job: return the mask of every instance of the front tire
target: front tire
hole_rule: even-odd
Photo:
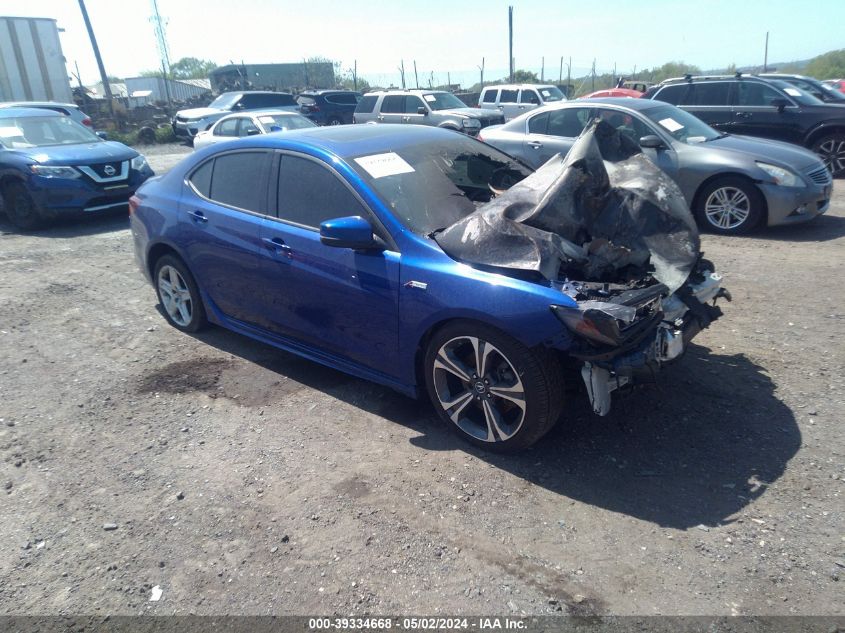
[[[559,417],[563,402],[563,387],[560,368],[555,358],[546,349],[532,350],[495,328],[471,321],[455,321],[438,330],[428,344],[424,367],[428,395],[439,417],[462,438],[478,446],[498,452],[511,452],[527,448],[536,442],[552,428]]]
[[[758,226],[765,216],[765,201],[759,190],[749,181],[743,178],[734,176],[725,176],[714,180],[702,189],[697,197],[695,212],[699,225],[713,232],[726,235],[736,235],[749,233]]]
[[[836,177],[845,175],[845,135],[841,134],[833,134],[822,137],[813,144],[812,149],[822,160],[828,168],[832,175]]]
[[[16,227],[22,230],[28,231],[37,229],[43,226],[45,219],[39,208],[26,188],[22,183],[13,182],[6,185],[3,191],[4,206],[10,222]]]
[[[166,319],[174,327],[182,331],[191,333],[196,332],[206,326],[207,322],[204,308],[197,284],[187,267],[180,259],[172,255],[164,255],[156,263],[154,276],[156,292]]]

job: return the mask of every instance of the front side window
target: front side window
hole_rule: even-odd
[[[596,110],[596,115],[603,121],[615,128],[621,135],[625,136],[639,146],[639,139],[645,136],[653,134],[653,130],[649,129],[647,125],[633,115],[622,111],[606,109]]]
[[[240,119],[237,117],[233,117],[220,122],[215,128],[213,134],[217,136],[237,137],[238,133],[238,123]]]
[[[537,93],[533,90],[522,90],[520,96],[520,103],[526,104],[530,104],[539,105],[541,102],[539,97]]]
[[[409,95],[405,97],[405,107],[404,112],[407,114],[418,114],[418,108],[425,108],[423,101],[418,97],[413,95]]]
[[[102,139],[87,128],[66,116],[59,115],[47,116],[0,118],[0,146],[9,149],[20,149],[36,147],[102,142]]]
[[[316,125],[308,119],[302,116],[295,114],[261,114],[257,117],[258,121],[267,133],[271,132],[310,128],[316,127]]]
[[[222,204],[258,213],[265,213],[265,180],[268,154],[264,152],[239,152],[220,155],[215,158],[211,179],[208,198]]]
[[[240,122],[238,134],[239,137],[261,134],[261,131],[254,121],[251,118],[245,117],[240,119]]]
[[[278,217],[283,220],[309,227],[318,228],[323,221],[348,216],[369,216],[363,206],[341,180],[325,167],[315,161],[291,155],[284,155],[280,161],[277,199]]]
[[[737,95],[736,104],[742,106],[771,106],[774,99],[784,99],[784,96],[776,90],[765,84],[755,81],[739,81],[737,84]]]

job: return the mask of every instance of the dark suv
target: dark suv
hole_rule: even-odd
[[[296,97],[300,108],[301,114],[319,125],[334,125],[351,124],[353,114],[358,103],[362,97],[361,93],[347,90],[314,90],[303,92]]]
[[[826,84],[814,78],[801,75],[777,73],[765,73],[757,76],[769,79],[782,80],[799,88],[826,103],[841,104],[845,104],[845,94],[831,85]]]
[[[686,110],[722,132],[775,139],[801,145],[816,152],[835,176],[845,175],[845,110],[842,106],[826,104],[794,85],[782,80],[763,78],[751,75],[695,77],[690,76],[667,80],[647,91],[643,97],[667,102]]]

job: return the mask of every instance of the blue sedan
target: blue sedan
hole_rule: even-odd
[[[71,118],[51,110],[31,108],[0,108],[0,188],[6,213],[12,223],[20,229],[28,230],[37,228],[58,217],[128,208],[129,198],[140,184],[154,175],[144,157],[134,150],[120,143],[106,141]]]
[[[687,316],[687,306],[661,284],[585,284],[557,281],[455,261],[437,244],[436,235],[495,198],[502,189],[531,175],[532,170],[497,150],[471,138],[436,128],[388,125],[323,128],[252,137],[200,150],[163,176],[145,183],[130,201],[131,226],[138,265],[155,288],[166,319],[177,329],[192,333],[210,322],[318,362],[393,388],[412,397],[427,394],[440,417],[466,440],[496,450],[522,449],[537,441],[556,423],[563,409],[563,377],[583,380],[595,412],[607,414],[612,390],[675,358],[703,324]],[[719,278],[704,259],[684,285],[684,294],[706,303],[720,291]],[[621,312],[589,308],[605,304],[577,298],[618,295]]]

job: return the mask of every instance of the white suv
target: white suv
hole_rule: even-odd
[[[567,101],[566,97],[557,86],[542,84],[508,84],[504,85],[488,86],[482,90],[479,100],[479,108],[495,108],[501,111],[508,121],[525,112],[541,106],[556,102]]]

